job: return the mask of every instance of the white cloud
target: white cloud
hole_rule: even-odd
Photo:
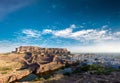
[[[40,31],[29,29],[26,29],[22,30],[22,33],[26,35],[26,37],[31,38],[31,37],[34,38],[39,38],[41,35]]]
[[[32,46],[30,45],[35,46],[39,46],[37,45],[43,46],[43,43],[41,43],[41,38],[42,40],[40,31],[31,29],[23,29],[23,30],[16,32],[16,38],[15,39],[7,40],[1,40],[0,43],[0,53],[3,52],[10,52],[14,50],[15,50],[16,47],[23,46]],[[41,44],[39,44],[40,41]]]
[[[48,29],[45,29],[45,31],[44,29],[42,33],[45,34],[52,33],[52,30]]]
[[[108,25],[103,25],[102,27],[103,29],[108,27]]]
[[[120,45],[120,42],[114,42],[116,41],[112,42],[104,42],[91,45],[82,46],[78,45],[71,46],[67,47],[70,51],[76,53],[74,52],[79,53],[95,53],[102,52],[105,53],[103,52],[111,53],[109,52],[114,53],[112,52],[116,53],[120,53],[120,47],[119,49]]]
[[[51,34],[56,37],[58,37],[72,39],[79,41],[83,41],[84,39],[84,43],[86,41],[87,42],[91,41],[95,42],[99,42],[111,40],[120,40],[120,37],[119,38],[118,35],[120,36],[120,34],[119,34],[120,32],[114,32],[113,34],[110,30],[106,30],[102,29],[102,30],[91,29],[83,30],[85,29],[82,30],[74,31],[75,28],[77,28],[74,24],[72,25],[68,28],[61,30],[56,30],[48,29],[44,29],[43,32],[45,34]]]
[[[120,36],[120,32],[116,32],[115,34],[116,36]]]
[[[63,30],[57,30],[45,29],[43,30],[43,34],[52,34],[59,37],[67,38],[72,32],[75,27],[76,29],[76,26],[74,24],[70,26],[70,27]]]
[[[6,40],[2,40],[1,42],[0,40],[0,53],[7,52],[9,52],[15,49],[16,46],[18,46],[18,43],[15,43],[11,41]]]

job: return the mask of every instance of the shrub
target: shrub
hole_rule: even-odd
[[[35,78],[34,81],[39,81],[40,79],[39,78]]]
[[[80,69],[82,71],[88,71],[90,69],[90,65],[85,65],[87,66],[81,66]]]
[[[6,73],[8,72],[5,71],[1,72],[1,74],[8,74]]]
[[[40,81],[44,81],[46,79],[42,77],[41,76]]]
[[[0,68],[0,71],[3,71],[12,70],[12,68],[6,67],[2,67],[4,68]]]
[[[99,75],[103,74],[104,70],[99,68],[99,70],[98,68],[95,72],[95,74]]]

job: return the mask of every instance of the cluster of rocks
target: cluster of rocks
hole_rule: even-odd
[[[15,81],[21,79],[26,76],[30,74],[31,72],[28,70],[24,70],[20,71],[17,71],[5,76],[0,76],[0,83],[15,83]]]

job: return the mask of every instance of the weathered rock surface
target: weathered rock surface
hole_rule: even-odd
[[[12,73],[9,75],[1,76],[0,79],[0,83],[8,83],[21,79],[26,76],[30,74],[31,72],[30,71],[26,69],[26,70],[17,71],[13,73]]]
[[[28,75],[32,73],[33,72],[32,68],[35,69],[33,68],[35,67],[31,66],[29,68],[22,70],[16,71],[10,74],[2,76],[0,76],[0,83],[8,83],[13,82],[19,80]],[[53,71],[65,66],[64,64],[56,64],[55,62],[51,62],[51,63],[41,65],[41,67],[39,67],[39,70],[37,75],[42,75],[46,73],[47,72]]]

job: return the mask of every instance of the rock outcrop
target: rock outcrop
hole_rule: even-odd
[[[1,76],[0,79],[0,83],[12,83],[10,82],[14,83],[14,81],[21,79],[26,76],[30,74],[32,72],[27,69],[25,70],[17,71],[13,73],[9,74],[11,75]]]

